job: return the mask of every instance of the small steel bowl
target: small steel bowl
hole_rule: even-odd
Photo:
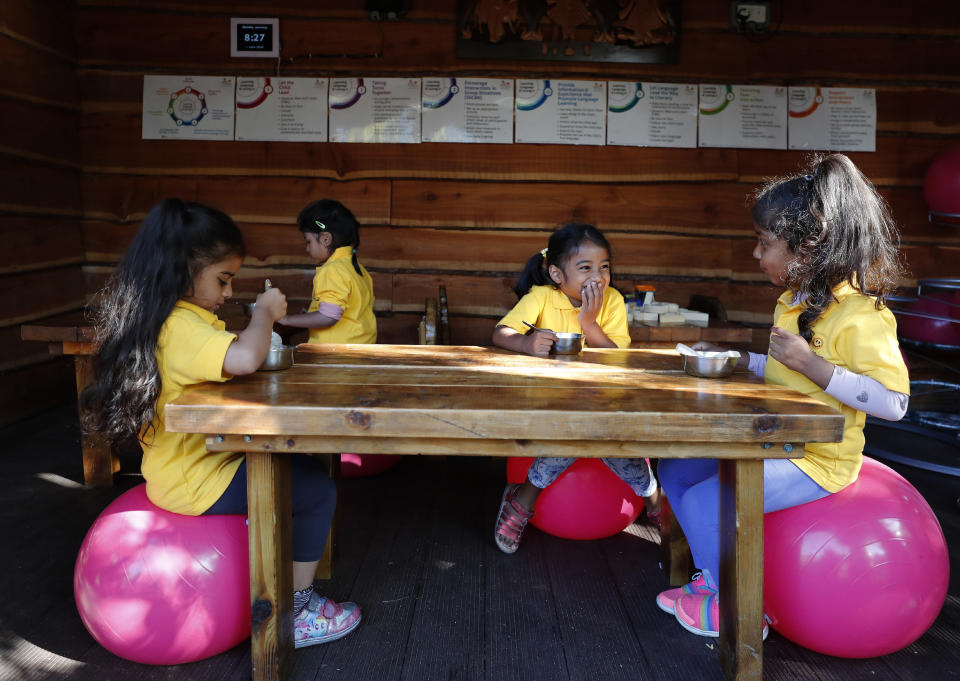
[[[564,355],[575,355],[581,353],[583,346],[583,338],[582,334],[576,333],[561,332],[556,334],[557,338],[551,350],[551,354]]]
[[[732,374],[736,366],[738,360],[738,356],[720,356],[716,357],[683,355],[684,369],[687,374],[698,377],[713,378],[719,378],[728,376]]]
[[[293,364],[295,346],[289,346],[285,345],[278,348],[272,347],[268,352],[266,357],[257,371],[275,371],[290,368]]]

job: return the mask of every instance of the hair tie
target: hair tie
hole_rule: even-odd
[[[320,230],[324,230],[326,229],[326,225],[322,222],[318,220],[315,220],[314,223]]]
[[[548,247],[544,247],[540,252],[540,253],[544,260],[545,258],[546,260],[548,249]]]
[[[357,249],[355,248],[353,248],[352,251],[353,254],[356,254],[357,253]]]

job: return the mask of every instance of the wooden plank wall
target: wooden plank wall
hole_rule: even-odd
[[[82,306],[85,300],[84,257],[80,228],[81,206],[80,114],[71,4],[68,0],[6,0],[0,4],[0,107],[3,111],[3,123],[0,127],[0,332],[0,426],[74,397],[73,363],[69,358],[51,356],[45,344],[21,342],[19,324],[39,320]]]
[[[297,211],[312,198],[337,197],[354,210],[363,225],[360,257],[374,275],[382,341],[416,342],[417,312],[440,283],[447,287],[454,343],[486,343],[495,320],[516,300],[510,289],[526,257],[545,245],[550,229],[571,218],[595,223],[607,233],[614,248],[616,284],[654,283],[661,299],[685,303],[692,292],[719,296],[732,320],[768,324],[777,292],[765,282],[751,257],[752,231],[744,206],[745,197],[763,178],[792,171],[803,158],[799,152],[725,149],[672,149],[544,145],[396,145],[140,140],[143,74],[210,75],[363,76],[435,75],[748,83],[876,87],[879,102],[877,152],[853,154],[854,161],[879,185],[902,227],[911,283],[922,277],[959,275],[960,231],[929,225],[921,189],[925,170],[939,152],[960,142],[960,5],[953,0],[877,0],[773,2],[775,31],[765,40],[751,40],[728,29],[729,3],[684,1],[679,64],[460,60],[455,55],[455,0],[411,0],[402,21],[375,23],[352,0],[236,0],[230,3],[197,3],[184,0],[77,0],[73,13],[81,119],[82,229],[87,294],[103,282],[148,209],[160,198],[173,195],[215,204],[239,220],[250,250],[239,284],[240,297],[252,298],[266,275],[285,289],[297,306],[308,294],[312,268],[293,223]],[[283,55],[279,61],[229,58],[229,16],[279,16]],[[58,141],[38,135],[35,154],[47,159]],[[37,170],[60,177],[71,168],[43,165]]]

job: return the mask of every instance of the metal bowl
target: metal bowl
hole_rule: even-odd
[[[695,356],[687,355],[683,355],[684,369],[687,374],[698,377],[713,378],[725,377],[732,374],[736,366],[738,360],[738,356],[728,356],[724,354],[719,356],[705,356],[701,355]]]
[[[561,332],[556,334],[557,338],[551,351],[552,354],[563,355],[575,355],[581,353],[583,346],[583,338],[582,334],[576,333]]]
[[[278,347],[271,347],[266,357],[257,371],[274,371],[286,369],[292,366],[293,362],[295,346],[289,346],[286,345]]]

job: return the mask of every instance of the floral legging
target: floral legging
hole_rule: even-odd
[[[603,463],[609,468],[635,492],[639,497],[649,497],[657,490],[657,481],[647,460],[642,458],[602,458]],[[543,489],[553,483],[576,459],[572,457],[537,457],[531,465],[528,472],[528,479],[534,486]]]

